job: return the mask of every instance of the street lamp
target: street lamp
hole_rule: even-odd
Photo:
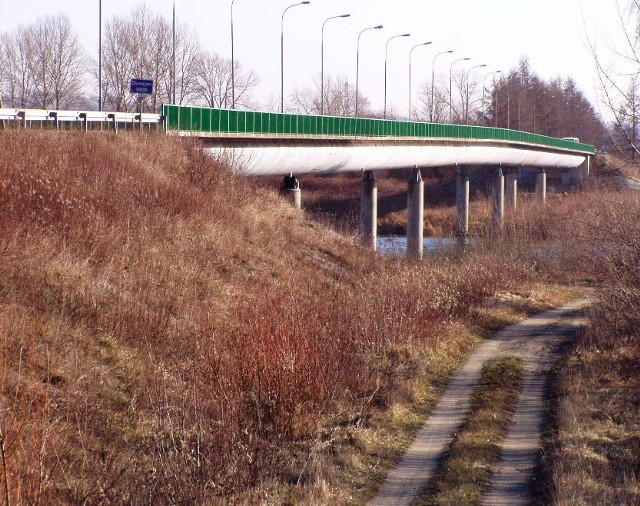
[[[350,17],[350,14],[343,14],[341,15],[333,16],[326,19],[323,23],[322,27],[321,48],[321,115],[324,115],[324,31],[326,23],[331,20],[341,18],[346,18]]]
[[[449,123],[452,124],[452,116],[453,112],[452,101],[452,69],[455,64],[456,63],[462,61],[467,61],[471,59],[470,57],[465,57],[467,58],[461,58],[453,61],[450,66],[450,70],[449,91],[449,100],[450,110],[449,119]]]
[[[396,38],[404,37],[408,37],[411,35],[408,33],[404,34],[401,34],[393,36],[388,39],[386,43],[385,54],[385,65],[384,88],[384,119],[386,119],[387,111],[387,72],[388,50],[389,42]]]
[[[376,26],[368,27],[361,31],[358,37],[357,42],[357,49],[356,72],[356,86],[355,109],[355,117],[357,118],[359,114],[358,104],[359,86],[359,60],[360,38],[364,32],[371,30],[378,30],[383,29],[383,25],[378,25]]]
[[[231,15],[230,19],[231,23],[231,68],[232,87],[232,98],[231,109],[235,109],[235,71],[234,48],[234,34],[233,13],[233,9],[235,0],[231,0]]]
[[[447,51],[439,52],[434,57],[432,64],[432,72],[431,95],[431,102],[430,121],[433,122],[434,120],[434,110],[435,106],[434,99],[434,93],[435,71],[435,62],[438,56],[445,54],[451,54],[453,53],[452,49]]]
[[[486,64],[482,64],[470,68],[467,73],[466,78],[466,99],[465,120],[465,124],[469,125],[468,124],[469,110],[469,78],[471,71],[478,68],[482,68],[487,66]]]
[[[102,111],[102,0],[99,0],[99,74],[98,78],[99,82],[99,95],[98,99],[99,103],[98,111]]]
[[[486,101],[485,97],[486,87],[486,79],[491,75],[496,74],[500,74],[503,72],[500,70],[495,70],[484,75],[483,81],[483,116],[486,116]],[[497,113],[497,100],[496,102],[496,115]]]
[[[284,17],[286,12],[291,8],[302,5],[306,5],[310,4],[310,1],[303,1],[298,3],[293,4],[284,9],[281,20],[281,105],[280,112],[283,113],[284,111]]]
[[[417,48],[422,46],[426,46],[432,44],[432,42],[423,42],[425,43],[418,44],[412,47],[409,53],[409,107],[408,105],[409,113],[409,120],[411,120],[412,106],[411,108],[412,102],[412,54],[413,50]]]

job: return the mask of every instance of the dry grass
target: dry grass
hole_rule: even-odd
[[[3,132],[0,145],[0,488],[5,504],[38,503],[353,503],[365,498],[434,401],[444,380],[476,340],[464,325],[483,300],[501,290],[509,290],[530,278],[531,271],[519,260],[502,266],[489,252],[419,264],[382,259],[317,224],[244,179],[232,177],[222,163],[205,157],[194,143],[156,135],[57,134],[30,132]]]
[[[500,458],[500,445],[506,436],[519,394],[523,371],[522,361],[511,356],[491,361],[484,365],[478,385],[471,394],[469,413],[439,465],[433,478],[417,504],[424,505],[467,505],[478,504],[482,496],[488,488],[493,468]]]
[[[545,504],[640,504],[640,306],[640,201],[638,194],[607,191],[591,196],[581,222],[572,236],[577,235],[586,257],[584,262],[599,281],[598,301],[589,331],[579,339],[563,370],[559,372],[552,389],[554,424],[546,440],[546,448],[542,465],[547,471],[541,497]]]

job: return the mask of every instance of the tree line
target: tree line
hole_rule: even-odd
[[[136,107],[136,97],[129,92],[130,78],[152,78],[155,84],[153,94],[146,99],[145,106],[148,110],[159,111],[163,103],[197,104],[213,107],[231,107],[231,61],[201,47],[194,31],[183,25],[177,27],[175,46],[175,79],[173,73],[173,30],[170,22],[160,15],[152,12],[144,4],[134,9],[129,16],[116,16],[105,22],[103,34],[102,59],[102,108],[106,110],[133,111]],[[72,28],[69,19],[63,14],[38,19],[35,23],[0,35],[0,91],[4,107],[56,109],[95,108],[98,104],[98,59],[89,57]],[[250,107],[250,91],[258,84],[257,76],[252,72],[244,72],[239,63],[235,62],[236,105]]]

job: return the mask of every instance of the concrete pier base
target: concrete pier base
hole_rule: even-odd
[[[498,168],[495,173],[494,177],[493,192],[493,212],[492,227],[494,232],[499,231],[503,228],[504,220],[504,191],[505,185],[503,172],[501,168]]]
[[[376,251],[377,247],[377,186],[373,171],[364,171],[360,187],[360,210],[361,232],[361,238],[362,244]]]
[[[547,185],[547,176],[545,170],[541,169],[536,175],[536,185],[535,190],[537,199],[542,203],[546,203]]]
[[[290,175],[285,176],[281,184],[280,189],[280,193],[291,203],[293,207],[297,208],[301,208],[301,193],[299,181],[298,181],[293,174],[288,174]]]
[[[414,170],[408,185],[408,213],[407,236],[407,256],[415,258],[421,258],[423,254],[424,220],[424,183],[422,179],[420,170],[416,167]]]
[[[508,169],[506,176],[506,184],[505,188],[506,198],[506,207],[513,211],[516,210],[517,206],[518,182],[518,176],[517,169]]]
[[[468,236],[469,226],[469,205],[470,191],[469,174],[467,169],[462,167],[458,169],[456,185],[456,206],[457,210],[456,229],[456,235],[463,243]]]

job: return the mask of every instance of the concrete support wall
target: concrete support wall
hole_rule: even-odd
[[[493,218],[492,223],[494,232],[502,229],[504,221],[504,186],[505,188],[504,176],[501,168],[498,168],[495,173],[494,177],[493,192]]]
[[[407,256],[417,258],[421,258],[423,253],[424,210],[424,183],[422,179],[420,170],[416,167],[414,170],[408,186],[408,213],[407,236]]]
[[[301,208],[301,192],[299,182],[292,173],[284,177],[280,187],[280,191],[284,198],[285,198],[296,208]]]
[[[546,172],[542,168],[536,175],[536,194],[537,198],[540,202],[545,203],[546,201],[547,185],[547,181]]]
[[[466,168],[463,167],[458,169],[456,189],[456,205],[457,209],[456,230],[456,237],[463,239],[468,236],[469,226],[469,201],[470,191],[469,174]]]
[[[377,248],[377,186],[373,171],[364,171],[360,187],[360,208],[361,230],[361,239],[363,244],[375,251]]]
[[[570,184],[579,184],[589,178],[590,173],[590,169],[591,157],[587,155],[584,162],[580,166],[570,169]]]
[[[518,186],[518,174],[517,169],[508,169],[506,176],[506,184],[505,188],[506,198],[506,206],[511,210],[516,210],[517,206]]]

